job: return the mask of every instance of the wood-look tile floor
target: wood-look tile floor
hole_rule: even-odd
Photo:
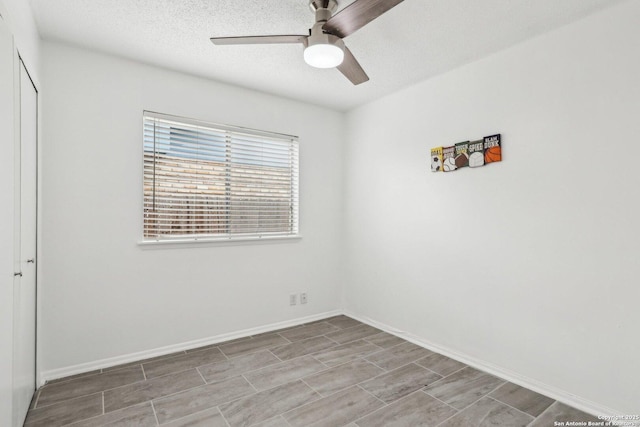
[[[271,427],[328,427],[509,426],[552,426],[559,421],[598,421],[591,416],[541,395],[423,348],[345,316],[336,316],[308,324],[92,372],[49,382],[37,391],[26,421],[26,426],[197,426],[224,427],[248,426]]]

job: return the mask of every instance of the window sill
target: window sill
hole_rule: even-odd
[[[178,248],[195,247],[229,245],[248,245],[272,243],[284,243],[288,241],[298,241],[302,239],[302,235],[277,236],[251,237],[219,238],[180,239],[168,240],[144,240],[136,242],[141,249]]]

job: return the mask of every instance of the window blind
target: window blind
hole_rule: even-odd
[[[144,239],[151,240],[251,237],[298,235],[298,163],[299,153],[297,137],[212,124],[145,111],[143,119],[144,175]]]

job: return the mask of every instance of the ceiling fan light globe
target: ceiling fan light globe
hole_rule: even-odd
[[[334,68],[340,65],[344,59],[344,51],[339,46],[332,44],[315,44],[307,47],[304,51],[304,60],[309,65],[318,68]]]

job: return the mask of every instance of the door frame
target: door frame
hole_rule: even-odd
[[[18,66],[22,65],[27,76],[32,85],[36,95],[36,110],[35,125],[36,123],[35,136],[36,141],[35,148],[35,179],[36,183],[35,206],[36,216],[35,225],[35,253],[36,261],[35,270],[35,337],[35,364],[34,369],[36,390],[39,386],[38,374],[39,336],[39,321],[40,317],[39,312],[39,275],[40,235],[40,176],[40,94],[38,87],[18,50]],[[21,93],[22,87],[20,84],[19,89],[19,100],[23,94]],[[22,137],[20,134],[20,145],[22,142]],[[20,127],[22,118],[20,113]]]

